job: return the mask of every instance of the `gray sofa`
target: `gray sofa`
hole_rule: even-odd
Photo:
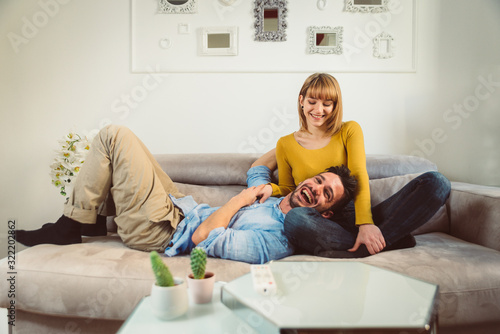
[[[23,250],[16,257],[16,333],[115,333],[141,298],[149,294],[153,278],[147,253],[127,248],[113,231],[113,223],[108,221],[109,234],[105,237],[85,238],[82,244],[63,246],[41,245]],[[441,333],[500,333],[500,188],[489,187],[453,182],[449,200],[430,221],[416,231],[417,246],[410,249],[383,252],[367,258],[356,260],[398,272],[439,285],[439,324]],[[192,195],[197,201],[219,206],[245,187],[246,172],[257,156],[250,154],[198,154],[178,155],[156,155],[157,160],[178,185],[181,192]],[[436,170],[436,166],[427,160],[415,157],[371,155],[367,157],[373,205],[385,199],[418,174],[430,170]],[[249,272],[249,264],[210,257],[207,268],[216,273],[217,280],[228,281]],[[175,276],[185,276],[189,271],[189,258],[185,256],[164,259]],[[280,261],[346,261],[342,259],[329,259],[306,255],[293,255]],[[0,297],[0,306],[6,308],[10,300],[5,292]],[[0,265],[3,273],[9,272],[5,258]],[[0,284],[2,291],[8,291],[7,281],[3,279]]]

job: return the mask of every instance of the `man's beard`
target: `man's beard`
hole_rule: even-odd
[[[301,206],[297,203],[296,192],[296,190],[293,190],[295,191],[291,194],[289,202],[290,206],[292,209],[296,207],[297,207]]]
[[[291,208],[299,207],[303,207],[305,205],[301,205],[301,202],[300,197],[304,196],[301,193],[301,192],[303,188],[299,183],[299,187],[296,188],[292,193],[290,197],[289,203]],[[307,189],[311,192],[311,196],[313,197],[312,201],[314,202],[315,193],[309,188],[307,186]],[[311,204],[313,203],[308,203]]]

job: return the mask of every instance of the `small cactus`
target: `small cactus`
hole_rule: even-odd
[[[156,278],[156,285],[164,287],[174,286],[175,285],[173,277],[170,272],[166,264],[162,260],[160,256],[155,250],[150,253],[150,257],[153,271]]]
[[[207,255],[203,249],[199,247],[195,247],[191,252],[191,267],[194,279],[203,279],[205,276],[205,271],[207,259]]]

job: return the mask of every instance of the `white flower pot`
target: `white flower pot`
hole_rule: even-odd
[[[185,280],[174,276],[174,283],[177,285],[170,287],[161,287],[153,283],[151,294],[151,302],[152,312],[159,318],[165,320],[173,319],[181,316],[187,312],[189,304],[188,302],[187,287]]]
[[[189,290],[189,292],[194,303],[199,304],[208,303],[212,301],[214,283],[215,281],[215,274],[211,272],[205,272],[205,279],[194,279],[192,274],[188,275],[187,279]]]

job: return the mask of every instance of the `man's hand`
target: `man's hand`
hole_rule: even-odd
[[[383,250],[386,245],[385,240],[380,230],[376,225],[371,224],[359,225],[359,230],[355,244],[352,248],[347,251],[353,252],[357,250],[361,244],[365,244],[370,254],[373,255]]]

